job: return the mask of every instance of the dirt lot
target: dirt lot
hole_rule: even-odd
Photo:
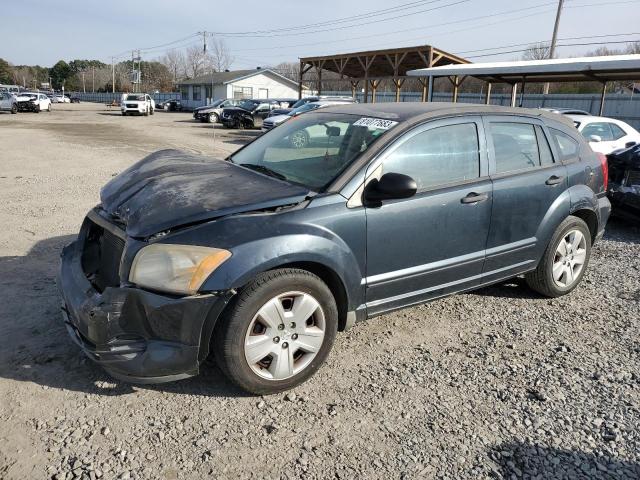
[[[228,132],[191,121],[190,114],[158,112],[151,118],[124,117],[99,105],[54,105],[53,113],[0,115],[0,226],[0,478],[282,478],[640,478],[640,229],[612,220],[605,239],[594,248],[592,263],[581,287],[569,296],[552,301],[533,294],[520,280],[375,318],[339,336],[329,361],[314,378],[291,393],[261,398],[247,396],[228,383],[210,363],[200,377],[172,384],[136,387],[115,381],[86,359],[68,338],[61,321],[55,278],[59,252],[74,237],[87,210],[98,202],[100,186],[136,160],[159,148],[174,147],[221,156],[249,140],[253,132]]]

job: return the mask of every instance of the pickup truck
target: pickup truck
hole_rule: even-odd
[[[155,101],[148,94],[138,93],[133,94],[123,94],[121,101],[121,111],[123,116],[137,114],[146,116],[154,114],[155,108]]]

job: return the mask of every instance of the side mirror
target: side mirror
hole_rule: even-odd
[[[625,144],[625,148],[629,148],[634,146],[638,143],[634,141],[630,141]]]
[[[414,179],[404,174],[394,173],[390,172],[383,175],[379,180],[375,179],[369,182],[366,187],[364,193],[365,202],[370,206],[380,206],[383,200],[400,199],[412,197],[417,191],[417,185]]]
[[[602,140],[602,138],[600,136],[596,135],[590,135],[588,139],[591,142],[601,142]]]

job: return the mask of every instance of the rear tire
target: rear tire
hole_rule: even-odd
[[[150,115],[153,115],[154,114],[154,110],[152,107],[150,110]]]
[[[296,269],[279,269],[261,273],[239,293],[216,326],[213,349],[217,364],[229,379],[246,391],[256,394],[271,394],[290,389],[304,382],[315,373],[327,357],[334,343],[338,322],[338,313],[335,299],[326,284],[317,276],[307,271]]]
[[[568,294],[578,286],[588,266],[591,250],[591,233],[586,223],[578,217],[569,216],[559,225],[551,239],[536,270],[528,273],[525,277],[530,288],[543,295],[553,298]]]

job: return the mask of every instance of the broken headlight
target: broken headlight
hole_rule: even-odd
[[[231,256],[231,252],[221,249],[197,246],[156,243],[142,248],[135,256],[129,276],[129,281],[141,287],[173,293],[184,294],[195,294],[210,274]]]

